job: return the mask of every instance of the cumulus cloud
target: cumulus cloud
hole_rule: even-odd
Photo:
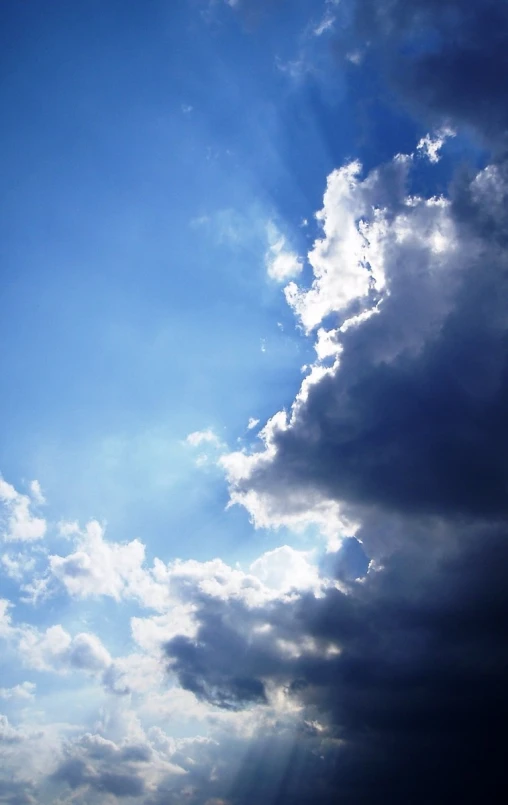
[[[119,694],[127,692],[120,682],[121,671],[117,669],[110,654],[102,642],[94,633],[80,632],[73,636],[59,623],[42,630],[30,624],[14,622],[12,616],[12,605],[4,599],[0,599],[0,638],[5,641],[4,646],[13,651],[19,663],[26,668],[65,675],[74,671],[82,672],[96,680],[112,693]],[[11,688],[0,688],[0,697],[6,699],[31,699],[36,686],[30,682],[24,682]]]
[[[19,492],[9,483],[0,477],[0,526],[3,539],[7,542],[31,542],[41,539],[46,534],[46,521],[33,513],[32,506],[44,503],[44,499],[37,481],[32,482],[31,486],[32,498]]]
[[[7,576],[16,581],[21,581],[25,575],[31,572],[35,566],[35,559],[22,553],[15,554],[5,553],[0,558],[1,563]]]
[[[124,544],[110,542],[104,539],[103,527],[96,521],[91,521],[76,538],[76,550],[66,556],[53,555],[49,557],[50,570],[54,577],[62,583],[70,594],[80,597],[109,596],[118,601],[127,595],[141,592],[146,577],[143,568],[145,557],[145,547],[138,539]]]
[[[291,282],[285,289],[286,298],[307,331],[311,331],[333,312],[346,311],[354,301],[366,299],[384,287],[383,253],[378,244],[386,225],[380,205],[387,190],[386,183],[376,185],[383,190],[380,199],[373,199],[372,186],[375,181],[375,175],[364,183],[359,180],[361,165],[357,162],[353,162],[329,175],[323,208],[316,216],[323,228],[324,237],[316,241],[308,257],[315,278],[311,289],[303,290]],[[397,181],[403,181],[406,165],[402,159],[395,164],[394,174]],[[372,220],[366,221],[368,212]]]
[[[291,590],[319,586],[315,565],[310,554],[285,546],[262,554],[247,571],[232,567],[219,558],[207,561],[183,560],[178,559],[165,563],[156,557],[151,567],[145,562],[145,545],[137,540],[125,544],[107,540],[102,525],[92,520],[75,538],[75,550],[65,556],[49,555],[50,579],[57,579],[71,596],[78,598],[110,597],[117,601],[133,599],[139,602],[143,607],[161,612],[164,620],[168,611],[176,624],[176,612],[187,613],[196,593],[224,600],[238,598],[251,605],[285,595]]]
[[[352,504],[434,514],[468,514],[496,517],[506,513],[505,430],[500,412],[504,410],[506,391],[504,363],[505,317],[505,256],[498,243],[504,239],[504,207],[507,187],[504,167],[490,166],[456,190],[451,199],[413,197],[403,191],[407,160],[396,159],[387,172],[377,171],[361,180],[358,167],[346,170],[348,203],[375,231],[368,244],[369,254],[364,267],[353,250],[327,261],[308,291],[303,288],[290,295],[290,302],[308,326],[330,315],[331,329],[320,332],[321,358],[335,353],[332,367],[316,367],[302,387],[289,414],[277,414],[263,433],[265,448],[259,452],[230,454],[222,459],[232,484],[232,500],[244,504],[255,517],[268,510],[272,522],[301,514],[302,505]],[[354,316],[350,317],[341,291],[335,296],[332,288],[348,288],[349,277],[363,271],[366,276],[374,265],[383,279],[382,290],[371,298],[367,283],[357,288],[355,278],[346,300],[360,297]],[[343,191],[334,197],[338,210],[342,211]]]
[[[9,688],[0,688],[0,698],[7,700],[28,700],[33,699],[36,687],[35,683],[26,681]]]

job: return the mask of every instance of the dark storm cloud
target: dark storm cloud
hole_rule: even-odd
[[[256,664],[266,667],[261,658],[250,651],[247,634],[240,633],[231,623],[233,614],[239,607],[229,603],[226,614],[222,605],[202,598],[203,609],[200,624],[199,635],[197,641],[179,635],[166,644],[166,652],[172,661],[172,670],[177,674],[181,686],[193,692],[199,698],[228,709],[239,709],[250,704],[266,702],[264,686],[257,673]],[[240,618],[246,618],[248,613],[240,606]],[[253,657],[257,660],[253,666]],[[249,621],[253,620],[250,614]]]
[[[438,305],[452,287],[445,269],[433,270],[428,261],[431,248],[394,246],[386,268],[389,292],[378,315],[341,335],[343,350],[340,368],[313,385],[289,428],[274,430],[275,458],[259,466],[246,481],[248,488],[284,499],[287,490],[316,489],[328,498],[395,511],[500,518],[508,513],[508,319],[506,303],[508,296],[508,252],[505,248],[507,186],[504,168],[492,166],[468,184],[458,185],[449,214],[456,231],[456,244],[446,259],[457,266],[449,309],[441,324],[425,335],[417,353],[400,348],[394,357],[380,359],[381,346],[402,337],[411,340],[411,320],[417,321],[422,306],[427,305],[426,317],[439,316]],[[426,296],[425,275],[437,280],[434,296]]]
[[[400,90],[411,108],[422,113],[432,122],[451,121],[454,125],[469,125],[488,142],[497,146],[505,145],[508,126],[508,107],[506,103],[506,76],[508,69],[508,5],[502,0],[373,0],[355,0],[353,13],[356,44],[362,48],[367,44],[375,59],[380,59],[393,86]]]
[[[363,582],[351,582],[346,592],[331,588],[322,599],[309,594],[256,613],[256,618],[270,624],[272,634],[258,641],[252,631],[252,612],[238,608],[229,644],[241,642],[245,650],[241,671],[249,678],[284,686],[287,697],[304,704],[307,721],[294,736],[283,735],[254,744],[232,786],[238,802],[255,803],[261,795],[272,803],[321,802],[367,803],[415,803],[469,801],[470,795],[489,798],[505,789],[503,762],[507,742],[502,732],[508,715],[506,626],[508,621],[506,570],[508,563],[508,535],[504,527],[459,527],[445,545],[435,548],[433,535],[418,544],[411,540],[387,560],[383,570],[371,571]],[[227,672],[227,647],[220,633],[214,642],[205,602],[198,618],[204,625],[195,639],[200,646],[204,630],[209,630],[207,660],[198,671],[193,657],[174,641],[167,645],[167,654],[178,659],[181,680],[187,666],[195,677],[198,673],[202,690],[214,685],[217,661],[222,666],[221,686],[229,707],[236,697],[238,706],[246,704],[236,685],[237,661],[234,651]],[[322,650],[302,648],[299,656],[285,654],[277,640],[299,641],[311,636]],[[222,602],[223,620],[231,619],[227,603]],[[330,641],[340,652],[327,653],[325,647]],[[214,794],[224,796],[232,792],[218,789]]]
[[[167,643],[166,653],[181,684],[214,704],[233,710],[262,703],[264,699],[248,692],[263,690],[268,703],[274,688],[303,707],[301,723],[291,736],[279,728],[279,742],[255,737],[251,750],[225,783],[199,789],[247,805],[263,800],[273,804],[334,803],[395,805],[506,800],[508,793],[503,764],[508,746],[504,733],[508,710],[508,587],[505,580],[508,563],[508,336],[506,224],[506,167],[498,162],[474,177],[457,179],[446,215],[453,225],[438,265],[431,260],[432,247],[425,238],[392,238],[386,265],[388,292],[378,314],[340,334],[343,348],[338,369],[320,378],[299,403],[290,426],[273,430],[272,449],[239,484],[241,491],[272,496],[283,512],[296,499],[313,499],[308,490],[343,503],[361,522],[356,537],[323,561],[323,569],[339,581],[320,597],[310,593],[252,608],[238,601],[213,601],[199,592],[193,597],[199,629],[194,639],[178,637]],[[364,579],[366,555],[377,558]],[[406,218],[414,231],[425,218]],[[387,219],[396,227],[396,214]]]

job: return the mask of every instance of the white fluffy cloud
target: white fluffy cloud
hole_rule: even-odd
[[[58,623],[42,630],[30,624],[13,622],[11,613],[12,607],[9,601],[0,599],[0,636],[15,654],[24,667],[40,671],[49,671],[59,674],[66,674],[72,671],[82,671],[99,679],[114,665],[111,656],[99,638],[91,633],[82,632],[73,636]],[[2,689],[5,698],[22,698],[23,692],[30,694],[34,689],[30,683],[23,683],[10,689]]]
[[[286,298],[307,331],[311,331],[330,314],[346,310],[351,303],[358,299],[367,300],[370,290],[381,290],[384,286],[384,267],[383,254],[380,246],[386,227],[386,223],[383,208],[372,208],[371,179],[360,181],[361,167],[360,162],[354,162],[333,172],[328,178],[323,209],[315,215],[323,228],[324,237],[316,241],[308,256],[315,278],[310,290],[303,290],[291,282],[285,289]],[[405,162],[400,160],[400,171],[405,171]]]
[[[46,521],[42,518],[36,516],[32,511],[32,506],[44,503],[44,499],[37,481],[32,482],[31,489],[32,497],[18,492],[15,487],[0,477],[0,526],[4,540],[8,542],[31,542],[41,539],[46,534]]]
[[[7,700],[30,700],[34,698],[35,691],[36,687],[35,683],[26,681],[9,688],[0,688],[0,698]]]
[[[5,553],[0,558],[1,563],[7,576],[16,581],[21,581],[25,575],[31,572],[35,565],[35,559],[22,553],[15,554]]]
[[[107,540],[101,525],[93,520],[75,538],[76,550],[65,556],[49,556],[50,570],[54,578],[63,584],[69,594],[78,598],[86,598],[107,596],[119,601],[123,599],[135,599],[144,607],[162,612],[170,612],[172,618],[183,606],[187,615],[194,596],[199,593],[223,600],[237,598],[252,606],[285,594],[290,588],[304,589],[317,583],[317,575],[309,554],[295,550],[287,546],[263,554],[250,568],[248,572],[230,566],[219,558],[207,561],[175,560],[166,564],[156,558],[151,568],[145,561],[145,546],[137,540],[127,543],[118,543]]]
[[[53,555],[49,557],[50,570],[54,577],[64,584],[70,594],[79,597],[109,596],[118,601],[125,597],[142,591],[146,576],[142,568],[145,557],[145,547],[138,539],[124,544],[105,541],[103,527],[96,521],[91,521],[76,538],[76,551],[66,556]]]
[[[311,556],[306,552],[296,550],[288,545],[284,545],[271,551],[265,553],[251,564],[250,571],[268,587],[281,592],[288,592],[292,590],[313,590],[318,594],[322,583],[316,566],[310,560]]]

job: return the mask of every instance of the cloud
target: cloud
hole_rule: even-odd
[[[30,484],[30,490],[35,503],[39,505],[43,505],[47,502],[42,492],[40,484],[38,480],[33,480]]]
[[[0,714],[0,744],[9,744],[21,742],[24,738],[24,733],[21,731],[11,726],[6,716]]]
[[[304,532],[304,544],[317,529],[328,539],[325,556],[286,545],[263,553],[244,570],[215,559],[147,563],[142,541],[113,542],[93,520],[85,529],[63,526],[70,552],[50,553],[47,572],[32,584],[53,585],[77,601],[105,596],[150,610],[130,618],[135,653],[116,659],[99,635],[59,624],[35,626],[15,621],[8,601],[0,601],[0,633],[18,665],[46,675],[78,673],[107,692],[131,695],[103,697],[93,727],[76,729],[64,740],[10,712],[20,705],[36,719],[29,681],[0,689],[9,716],[0,716],[0,800],[9,803],[103,803],[126,800],[139,805],[257,805],[260,801],[282,805],[390,803],[394,805],[506,800],[505,749],[508,596],[505,577],[508,559],[507,506],[507,205],[508,173],[502,150],[507,121],[502,78],[506,71],[506,12],[502,3],[356,0],[349,53],[363,53],[365,64],[381,65],[401,94],[437,134],[422,137],[414,152],[368,172],[355,160],[330,173],[318,221],[322,231],[308,254],[311,283],[297,269],[303,262],[276,233],[266,267],[286,283],[285,294],[298,322],[315,340],[316,355],[291,406],[270,418],[260,433],[259,449],[228,452],[211,429],[188,435],[188,445],[219,449],[234,503],[246,507],[255,525]],[[449,127],[469,126],[494,149],[491,164],[474,174],[457,176],[447,197],[420,196],[411,191],[411,171],[419,156],[435,163]],[[7,539],[37,539],[45,533],[31,507],[43,502],[40,487],[32,485],[30,497],[1,482]],[[3,565],[13,578],[20,578],[23,561],[17,554],[4,554]],[[196,720],[205,734],[177,738],[182,722],[187,735]]]
[[[5,553],[0,557],[0,561],[3,566],[5,572],[8,577],[16,581],[21,581],[26,574],[31,572],[35,566],[35,559],[22,553],[14,554]]]
[[[437,163],[440,159],[440,152],[447,139],[456,136],[456,132],[452,129],[445,127],[436,132],[434,136],[428,134],[419,141],[416,149],[419,154],[426,157],[433,164]]]
[[[54,625],[41,632],[31,627],[25,626],[15,628],[15,633],[18,638],[17,648],[26,666],[38,670],[49,670],[64,673],[70,670],[78,670],[88,672],[93,675],[100,674],[111,665],[111,657],[99,639],[93,634],[81,633],[73,637],[60,625]]]
[[[273,524],[326,505],[343,504],[429,514],[498,517],[506,514],[507,468],[505,458],[507,433],[501,412],[506,406],[505,346],[506,325],[502,302],[506,292],[505,257],[499,246],[505,242],[504,204],[508,185],[503,167],[490,166],[456,189],[451,199],[414,197],[403,193],[407,160],[396,158],[392,166],[360,179],[358,167],[338,179],[342,191],[327,196],[325,217],[344,221],[344,183],[352,216],[350,241],[359,242],[360,228],[365,230],[367,257],[359,260],[357,251],[341,249],[335,259],[329,259],[331,247],[327,241],[325,271],[318,262],[313,285],[290,294],[290,303],[308,328],[328,318],[332,329],[320,333],[320,343],[337,343],[333,366],[317,366],[304,382],[289,415],[282,413],[274,417],[264,432],[264,451],[233,454],[221,458],[232,485],[232,501],[244,504],[263,525],[263,512]],[[370,292],[367,279],[372,271],[382,278],[375,295]],[[335,181],[336,173],[328,184],[327,195]]]
[[[278,282],[283,282],[290,278],[299,275],[303,268],[303,262],[296,252],[288,248],[285,236],[281,234],[274,224],[270,222],[267,228],[268,239],[270,244],[265,256],[265,262],[268,276]]]
[[[118,601],[133,599],[146,608],[160,612],[164,623],[168,612],[176,624],[177,612],[181,612],[184,619],[188,617],[196,594],[227,600],[237,598],[245,601],[249,606],[284,595],[291,590],[318,585],[317,575],[310,554],[285,546],[261,555],[250,567],[248,571],[232,567],[219,558],[203,562],[178,559],[165,563],[156,557],[151,567],[145,562],[145,545],[137,540],[125,544],[107,540],[102,527],[96,521],[92,521],[75,537],[77,549],[65,556],[49,555],[50,580],[58,580],[72,597],[85,599],[106,596]],[[157,615],[151,626],[157,622]]]
[[[319,592],[320,585],[319,576],[316,566],[309,561],[309,557],[305,552],[295,550],[289,546],[285,545],[267,552],[253,562],[250,567],[251,573],[262,581],[267,586],[281,592],[287,592],[293,589],[312,589]]]
[[[211,428],[200,431],[189,433],[185,440],[186,444],[193,448],[200,448],[205,451],[200,453],[195,460],[196,466],[201,467],[205,466],[210,462],[214,463],[214,455],[220,450],[224,450],[226,446],[224,442],[217,436]]]
[[[83,597],[109,596],[118,601],[123,597],[141,595],[147,577],[143,567],[145,556],[145,547],[138,539],[124,544],[110,542],[104,539],[103,527],[97,521],[91,521],[76,539],[76,550],[67,556],[51,555],[49,559],[49,567],[54,578],[60,581],[71,595]]]
[[[315,36],[321,36],[325,33],[329,31],[333,28],[335,20],[334,16],[328,12],[323,18],[317,26],[315,27],[313,32]]]
[[[35,805],[41,802],[39,787],[45,780],[57,761],[61,743],[60,724],[52,727],[31,726],[23,721],[17,724],[0,714],[0,801],[9,805]]]
[[[390,82],[401,94],[408,108],[434,125],[469,126],[486,142],[502,150],[508,126],[508,114],[504,100],[504,77],[508,67],[508,12],[505,4],[492,0],[473,0],[467,4],[457,0],[430,0],[355,0],[352,9],[353,24],[347,36],[350,51],[367,47],[371,55],[371,69],[382,69]]]
[[[0,524],[2,528],[2,537],[7,542],[31,542],[41,539],[46,534],[46,521],[34,515],[31,510],[33,504],[40,504],[44,502],[38,481],[31,482],[32,501],[29,496],[18,492],[14,487],[0,477]]]
[[[23,667],[39,671],[45,671],[65,675],[73,671],[80,671],[97,680],[110,692],[121,695],[127,691],[120,681],[121,671],[117,669],[110,654],[99,638],[94,633],[80,632],[73,636],[59,624],[52,625],[43,630],[26,623],[14,623],[11,615],[12,605],[4,599],[0,599],[0,636]],[[0,689],[0,698],[9,699],[30,699],[36,686],[29,682],[24,682],[13,687]]]
[[[9,688],[0,688],[0,698],[6,700],[28,700],[33,699],[36,687],[35,683],[26,681]]]
[[[323,228],[324,237],[316,241],[308,257],[314,276],[312,287],[307,290],[299,289],[295,283],[290,283],[285,290],[286,298],[307,331],[311,331],[330,314],[348,310],[355,300],[365,300],[384,288],[384,269],[381,242],[386,225],[383,210],[390,189],[387,181],[376,181],[376,174],[372,175],[363,182],[359,180],[361,166],[357,161],[329,174],[323,208],[316,216]],[[408,161],[400,159],[394,162],[390,177],[397,186],[404,182]]]
[[[198,447],[207,444],[216,447],[220,447],[222,443],[219,438],[211,428],[205,430],[192,432],[187,436],[185,441],[192,447]]]
[[[278,790],[278,802],[311,802],[314,786],[321,787],[320,802],[334,802],[340,793],[348,804],[370,801],[382,790],[382,801],[425,803],[432,795],[437,802],[457,801],[471,793],[494,792],[504,778],[501,743],[484,746],[481,734],[499,735],[508,703],[503,679],[507,657],[503,637],[508,606],[503,571],[508,542],[504,528],[454,530],[448,525],[437,544],[433,539],[436,524],[428,523],[419,544],[410,539],[387,559],[382,570],[373,568],[362,581],[349,580],[344,590],[330,587],[320,599],[309,593],[253,611],[223,602],[201,607],[197,616],[200,626],[195,638],[172,638],[165,649],[183,687],[227,710],[267,705],[276,690],[300,708],[298,740],[293,736],[283,783],[268,758],[273,748],[266,737],[254,776],[238,784],[240,801],[251,802],[259,795],[261,774],[267,791]],[[281,725],[273,743],[286,744],[287,738]],[[299,764],[307,770],[296,786]]]
[[[103,801],[101,797],[110,795],[115,802],[126,798],[138,802],[141,796],[146,803],[146,797],[157,792],[160,785],[172,783],[172,787],[176,787],[178,781],[184,774],[184,770],[175,763],[171,762],[170,755],[174,753],[175,745],[162,747],[152,744],[139,724],[135,740],[127,738],[118,743],[97,733],[86,733],[66,743],[63,749],[63,758],[52,775],[53,783],[62,783],[72,790],[85,792],[93,797],[91,801]]]
[[[36,801],[31,792],[32,788],[30,784],[25,783],[21,781],[7,780],[0,780],[0,795],[2,798],[2,802],[8,805],[36,805]]]

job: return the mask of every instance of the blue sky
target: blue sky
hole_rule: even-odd
[[[289,23],[297,41],[309,7],[251,31],[226,8],[184,3],[135,4],[54,5],[50,11],[24,6],[10,9],[4,29],[6,76],[3,90],[9,121],[2,135],[2,161],[10,196],[3,224],[5,279],[2,306],[3,339],[10,344],[3,363],[4,388],[2,414],[9,417],[3,448],[5,476],[23,478],[28,470],[44,476],[44,486],[55,505],[69,517],[97,516],[126,532],[164,529],[164,540],[190,516],[188,504],[180,514],[182,491],[210,516],[206,490],[200,491],[178,442],[190,431],[212,426],[232,440],[243,434],[249,416],[264,419],[283,401],[289,404],[300,381],[300,365],[309,360],[309,345],[298,336],[278,287],[265,281],[266,222],[276,220],[296,248],[304,248],[311,235],[299,225],[318,205],[324,176],[347,151],[351,136],[339,99],[326,104],[329,79],[290,79],[278,65],[298,56],[298,44],[276,34]]]
[[[0,565],[0,753],[7,775],[0,778],[0,803],[19,804],[237,805],[330,802],[342,790],[346,805],[369,801],[356,770],[364,752],[378,754],[361,734],[379,736],[378,699],[388,678],[412,687],[413,664],[440,678],[416,621],[407,636],[391,613],[414,605],[426,614],[430,594],[446,609],[443,589],[451,589],[454,611],[461,611],[460,573],[480,599],[484,581],[473,573],[478,533],[487,528],[485,552],[499,550],[494,525],[504,528],[504,445],[503,291],[506,130],[499,85],[508,21],[490,0],[465,14],[456,0],[437,5],[343,1],[165,0],[28,3],[3,7],[0,160],[3,179],[1,228]],[[369,680],[372,662],[391,670],[357,708],[348,667]],[[467,640],[455,648],[457,688],[470,658]],[[417,796],[411,787],[385,794],[393,805]],[[441,714],[440,683],[431,682],[427,700]],[[453,801],[435,774],[436,802]],[[385,691],[398,724],[400,700]],[[471,613],[470,643],[481,642]],[[384,638],[379,646],[369,629],[374,622]]]

